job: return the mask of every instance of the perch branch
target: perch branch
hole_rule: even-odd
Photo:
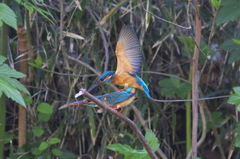
[[[132,120],[131,120],[127,117],[120,113],[108,106],[102,103],[102,102],[82,88],[80,91],[82,92],[82,94],[93,101],[104,110],[105,110],[110,113],[114,115],[125,122],[127,124],[128,124],[133,131],[137,136],[143,145],[149,155],[151,159],[158,159],[158,158],[151,148],[150,146],[144,137],[140,130]]]

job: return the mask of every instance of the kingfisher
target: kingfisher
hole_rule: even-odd
[[[136,89],[131,87],[127,88],[125,89],[127,90],[123,90],[114,92],[111,93],[98,96],[94,96],[97,98],[102,102],[107,105],[113,108],[114,109],[121,109],[120,112],[122,112],[124,107],[128,105],[134,100],[136,99],[135,95]],[[86,98],[86,99],[79,101],[67,104],[60,107],[59,109],[63,109],[72,106],[81,105],[85,105],[95,107],[100,107],[90,99]],[[101,113],[102,111],[102,109],[98,110],[98,113]]]
[[[96,87],[102,84],[110,82],[110,83],[121,86],[125,86],[123,90],[129,87],[133,87],[141,90],[145,92],[146,95],[150,98],[151,98],[148,87],[147,86],[143,80],[137,75],[139,72],[141,68],[142,60],[142,54],[141,54],[139,42],[136,34],[134,30],[131,26],[125,25],[124,25],[120,32],[118,41],[116,46],[116,50],[115,52],[117,59],[117,67],[116,71],[107,71],[102,74],[93,85],[89,88],[89,92]]]

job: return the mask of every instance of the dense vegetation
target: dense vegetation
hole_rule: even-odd
[[[14,158],[70,158],[107,158],[111,156],[115,158],[124,158],[123,154],[105,148],[106,146],[116,143],[128,145],[137,150],[142,150],[143,146],[132,130],[122,121],[108,112],[97,113],[98,108],[79,106],[58,110],[59,107],[67,103],[75,101],[74,95],[82,88],[88,89],[102,72],[116,69],[116,63],[115,48],[119,33],[124,24],[133,26],[139,38],[143,57],[142,70],[139,75],[147,84],[153,98],[169,102],[155,102],[147,98],[143,92],[137,91],[137,99],[122,112],[135,122],[144,135],[150,128],[157,138],[160,148],[155,154],[160,158],[160,149],[167,158],[186,158],[191,148],[191,101],[177,101],[178,100],[192,99],[192,75],[194,49],[200,50],[197,76],[198,80],[198,97],[207,99],[198,101],[199,111],[198,124],[198,139],[203,139],[198,148],[198,158],[240,158],[240,151],[236,147],[240,146],[238,119],[238,112],[240,108],[233,104],[240,104],[240,89],[236,86],[240,84],[239,78],[240,42],[239,36],[240,28],[239,18],[240,14],[239,10],[240,6],[238,0],[208,0],[199,1],[199,6],[192,2],[177,0],[146,1],[142,2],[137,0],[129,1],[91,0],[73,1],[69,0],[61,1],[49,1],[5,0],[0,6],[0,20],[0,27],[3,21],[10,26],[6,36],[5,23],[1,28],[1,35],[0,78],[0,90],[0,107],[2,111],[6,104],[6,132],[0,144],[4,142],[4,156]],[[109,84],[96,88],[92,94],[97,95],[112,92],[117,88]],[[197,34],[202,39],[199,48],[194,47]],[[199,13],[201,25],[196,25],[196,13]],[[17,22],[8,17],[15,13]],[[26,74],[28,78],[22,78],[24,74],[16,73],[13,69]],[[27,90],[18,83],[16,78],[21,78],[20,82],[25,86]],[[145,8],[157,16],[153,16],[147,13],[144,9]],[[2,63],[6,60],[3,56],[7,57],[8,67]],[[10,12],[3,4],[10,4]],[[198,28],[202,30],[200,36],[196,33]],[[184,28],[168,23],[170,22],[183,26]],[[0,116],[4,116],[5,112],[1,111]],[[23,99],[18,91],[22,91]],[[163,18],[169,22],[164,21],[157,17]],[[26,130],[23,128],[26,120]],[[234,94],[229,100],[229,95]],[[133,150],[129,146],[129,152]],[[207,56],[212,58],[208,61]],[[5,99],[5,95],[10,98]],[[0,132],[0,137],[4,134]]]

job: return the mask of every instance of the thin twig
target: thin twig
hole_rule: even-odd
[[[164,102],[162,103],[169,102],[181,102],[192,101],[193,99],[179,100],[161,100],[150,98],[149,99],[154,101],[157,102]],[[222,98],[229,98],[230,95],[226,95],[224,96],[218,96],[214,97],[202,98],[198,98],[198,101],[207,100],[217,99]]]
[[[90,99],[100,107],[104,110],[105,110],[110,113],[114,115],[118,118],[122,120],[127,124],[128,124],[133,131],[137,136],[143,145],[146,150],[148,154],[151,159],[158,159],[158,158],[151,148],[147,141],[144,137],[142,133],[135,123],[127,117],[120,113],[108,106],[103,103],[98,99],[89,93],[84,89],[80,89],[80,90],[82,94],[83,95]]]

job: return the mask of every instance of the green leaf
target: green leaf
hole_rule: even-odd
[[[48,148],[48,143],[46,142],[42,142],[39,147],[38,149],[41,151],[46,150],[44,149]]]
[[[40,137],[44,132],[41,126],[35,126],[32,131],[33,131],[34,135],[38,137]]]
[[[240,45],[240,40],[236,39],[232,39],[235,44]]]
[[[4,22],[8,25],[12,27],[16,30],[17,30],[17,21],[16,16],[12,9],[8,6],[6,4],[0,3],[0,27],[2,26],[3,22]]]
[[[0,94],[1,96],[2,92],[9,98],[10,98],[23,106],[26,107],[26,106],[22,97],[21,93],[12,85],[11,84],[8,80],[7,82],[1,74],[0,76]]]
[[[38,111],[45,114],[52,114],[53,110],[53,107],[47,103],[43,103],[45,102],[41,103],[40,103],[37,108]]]
[[[63,155],[59,157],[62,159],[76,159],[77,157],[75,154],[69,151],[65,150],[61,150],[62,154]]]
[[[49,144],[53,144],[60,143],[62,141],[58,138],[51,138],[49,142]]]
[[[221,0],[211,0],[212,5],[217,11],[219,9],[221,2]]]
[[[30,94],[26,88],[17,80],[13,78],[9,78],[8,76],[4,76],[0,75],[0,78],[6,81],[11,85],[21,91],[25,92],[26,94]]]
[[[0,56],[0,64],[1,66],[4,62],[5,60],[6,62],[7,58],[3,56]]]
[[[239,95],[240,95],[240,87],[233,87],[234,92]]]
[[[240,59],[239,53],[240,51],[239,49],[234,50],[236,51],[232,51],[230,55],[228,60],[228,64],[231,64],[236,61],[239,61]]]
[[[229,98],[227,102],[230,104],[240,104],[240,95],[236,94],[232,94]]]
[[[31,96],[28,95],[24,95],[23,98],[26,105],[28,105],[32,104],[33,101],[32,100]]]
[[[126,155],[127,157],[135,159],[133,157],[141,158],[147,155],[147,152],[143,150],[136,150],[131,147],[128,145],[124,145],[118,143],[114,144],[104,147],[113,151],[117,151],[122,154]]]
[[[38,53],[36,60],[35,59],[35,63],[31,63],[29,62],[30,65],[37,68],[41,68],[43,64],[43,62],[41,57]]]
[[[154,152],[159,148],[160,144],[158,142],[158,138],[157,140],[156,136],[151,129],[148,129],[145,135],[145,137],[148,142],[150,146]]]
[[[52,150],[52,154],[54,154],[54,155],[59,157],[63,155],[62,154],[61,150],[55,148],[53,149]]]
[[[0,74],[8,77],[19,78],[25,77],[26,75],[13,69],[7,66],[9,65],[6,64],[4,64],[0,66]]]
[[[191,85],[190,84],[185,82],[181,82],[178,78],[171,77],[168,79],[169,78],[165,78],[161,80],[158,82],[159,86],[161,86],[162,87],[161,92],[162,95],[165,96],[170,97],[175,95],[175,94],[179,97],[183,99],[186,95],[191,89]]]
[[[217,15],[216,21],[216,25],[219,25],[223,23],[228,23],[228,22],[236,20],[240,15],[240,9],[239,11],[240,5],[239,0],[222,0],[221,5],[219,11]]]
[[[51,116],[51,114],[47,114],[43,113],[40,112],[38,115],[38,120],[40,123],[41,121],[44,122],[50,121],[49,120]]]

